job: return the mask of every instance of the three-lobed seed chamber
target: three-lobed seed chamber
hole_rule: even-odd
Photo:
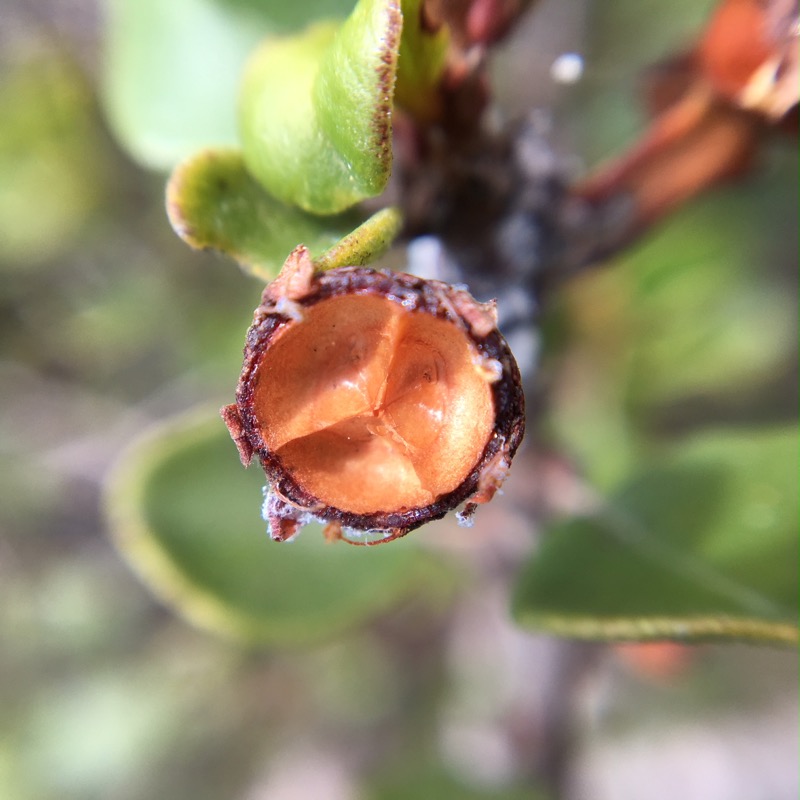
[[[382,532],[376,539],[354,538],[359,544],[396,538],[466,502],[469,514],[476,504],[490,499],[502,481],[524,432],[524,404],[517,365],[496,327],[493,307],[477,303],[462,289],[408,275],[351,267],[315,274],[306,250],[297,248],[278,279],[266,289],[248,336],[236,403],[222,410],[245,464],[256,453],[268,477],[270,494],[266,507],[273,539],[286,540],[310,517],[327,521],[329,535],[342,536],[341,529]]]

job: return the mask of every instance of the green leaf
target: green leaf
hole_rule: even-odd
[[[385,251],[399,231],[402,218],[396,209],[383,209],[362,223],[360,216],[352,212],[329,217],[319,217],[285,205],[271,196],[247,172],[240,151],[220,149],[201,151],[180,164],[173,173],[167,186],[167,211],[173,228],[190,246],[199,249],[213,249],[236,259],[246,272],[267,283],[274,278],[289,253],[300,243],[307,245],[320,269],[368,263]]]
[[[396,207],[390,207],[377,212],[335,245],[314,260],[315,266],[322,271],[342,266],[360,266],[369,264],[389,249],[393,241],[400,231],[403,221],[401,212]]]
[[[107,27],[103,100],[113,131],[132,156],[145,166],[166,170],[200,147],[237,144],[236,99],[241,72],[248,54],[274,27],[266,15],[226,6],[213,0],[107,0]]]
[[[521,573],[514,599],[515,616],[525,626],[559,634],[592,639],[743,639],[792,644],[798,640],[798,497],[796,479],[799,434],[793,429],[710,434],[675,450],[674,454],[627,484],[594,516],[569,520],[544,533],[541,547]]]
[[[382,613],[412,595],[438,594],[447,582],[439,566],[408,539],[383,547],[366,548],[325,541],[319,525],[310,526],[294,541],[283,545],[270,540],[260,514],[264,476],[259,469],[243,470],[232,442],[216,414],[200,412],[168,422],[141,438],[121,458],[107,486],[106,502],[110,527],[120,551],[154,592],[181,614],[201,627],[247,640],[279,644],[301,644],[333,637]]]
[[[337,213],[384,190],[391,171],[391,110],[402,22],[398,0],[361,0],[343,26],[321,23],[297,37],[267,40],[251,59],[245,73],[240,101],[240,128],[246,165],[273,196],[308,211],[323,214]]]
[[[395,97],[396,103],[421,122],[431,122],[440,118],[442,111],[439,90],[446,64],[450,42],[449,29],[443,25],[436,30],[430,30],[425,24],[423,18],[423,0],[402,0],[403,23]]]

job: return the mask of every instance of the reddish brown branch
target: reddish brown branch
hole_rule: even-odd
[[[648,105],[657,115],[639,141],[623,155],[600,168],[576,188],[576,195],[598,208],[627,199],[632,210],[617,240],[620,247],[699,193],[750,170],[763,138],[773,130],[796,132],[797,106],[800,95],[800,71],[798,67],[798,5],[796,0],[722,0],[694,50],[663,65],[656,79],[648,89]]]

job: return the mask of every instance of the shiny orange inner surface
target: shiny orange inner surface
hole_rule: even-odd
[[[380,297],[351,295],[326,299],[305,310],[304,320],[287,327],[265,354],[256,374],[255,409],[265,444],[279,456],[301,486],[325,504],[357,514],[393,512],[425,506],[458,487],[474,467],[493,430],[494,412],[490,382],[477,363],[477,351],[460,328],[422,312],[409,312],[399,304]]]

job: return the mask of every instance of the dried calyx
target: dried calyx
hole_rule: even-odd
[[[257,455],[269,480],[265,511],[273,539],[289,540],[305,522],[315,519],[328,522],[327,535],[365,545],[397,538],[465,503],[462,516],[469,517],[477,504],[489,501],[502,482],[524,432],[524,403],[517,365],[497,328],[493,306],[478,304],[465,290],[404,274],[348,267],[315,274],[307,249],[299,247],[291,254],[279,277],[266,289],[247,336],[244,363],[235,403],[221,410],[245,466]]]

